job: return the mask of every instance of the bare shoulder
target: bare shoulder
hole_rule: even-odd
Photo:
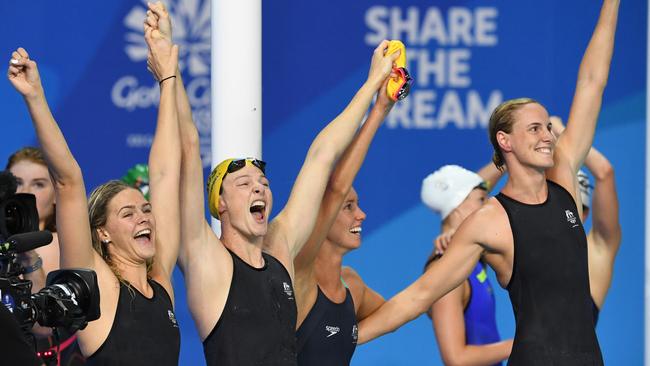
[[[360,275],[351,267],[347,266],[343,266],[342,269],[341,275],[344,282],[350,286],[363,286],[365,285]]]
[[[481,245],[489,253],[502,253],[506,252],[512,236],[507,213],[501,204],[496,198],[492,197],[481,208],[477,210],[465,220],[461,226],[465,232],[469,232],[473,240]]]

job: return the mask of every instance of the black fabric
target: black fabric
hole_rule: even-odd
[[[599,309],[597,305],[593,300],[593,297],[592,300],[592,313],[594,321],[594,325],[598,325],[597,324],[599,317]]]
[[[586,236],[573,199],[565,189],[548,180],[548,196],[546,202],[534,205],[524,204],[501,194],[496,196],[507,212],[514,240],[514,256],[513,271],[508,289],[516,320],[516,330],[512,352],[507,365],[546,366],[604,365],[595,332],[589,281]]]
[[[290,276],[282,264],[270,255],[262,253],[265,264],[262,268],[253,268],[230,251],[233,261],[233,275],[229,292],[223,312],[215,327],[203,342],[205,358],[208,366],[292,366],[297,365],[295,329],[297,316],[297,310]]]
[[[5,365],[28,366],[39,365],[41,364],[37,357],[33,346],[30,346],[26,339],[26,335],[21,328],[13,314],[7,309],[5,305],[0,304],[0,364]]]
[[[97,351],[87,358],[87,365],[174,365],[178,365],[180,346],[180,334],[177,321],[173,312],[173,308],[170,297],[162,286],[156,282],[150,280],[149,283],[153,290],[152,298],[147,298],[134,288],[121,283],[118,303],[112,327],[107,338]]]
[[[335,303],[328,299],[318,286],[318,293],[316,302],[296,333],[298,345],[298,364],[302,366],[314,366],[349,365],[357,344],[358,332],[354,303],[350,291],[346,287],[346,297],[343,303]]]

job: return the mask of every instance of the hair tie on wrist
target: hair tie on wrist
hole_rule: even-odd
[[[176,78],[176,75],[171,75],[173,76],[169,76],[164,78],[159,81],[159,86],[162,86],[162,83],[166,80],[173,78]]]

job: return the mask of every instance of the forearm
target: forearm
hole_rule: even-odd
[[[25,101],[33,123],[37,137],[47,160],[49,170],[52,175],[55,185],[60,187],[75,184],[83,184],[81,174],[80,168],[69,149],[64,137],[49,108],[44,92],[41,90],[37,95],[25,97]]]
[[[149,157],[149,174],[150,184],[153,186],[160,180],[169,176],[178,176],[180,169],[181,150],[180,145],[178,121],[178,114],[176,109],[175,98],[176,88],[174,79],[169,79],[164,82],[161,87],[161,95],[156,129]]]
[[[415,285],[411,285],[385,303],[375,311],[364,319],[359,324],[359,331],[358,344],[362,344],[372,340],[390,332],[393,332],[406,323],[416,318],[427,310],[432,301],[424,301],[417,299],[413,294],[417,292],[412,287]]]
[[[578,76],[578,83],[584,82],[597,84],[600,88],[604,88],[607,82],[612,55],[617,21],[618,10],[620,2],[619,0],[604,0],[601,10],[598,22],[581,63]]]
[[[365,122],[337,164],[329,182],[332,191],[342,193],[344,197],[350,189],[355,178],[367,154],[370,145],[377,131],[392,107],[392,104],[386,105],[375,105],[370,112]]]
[[[360,123],[368,108],[376,91],[369,83],[365,83],[358,91],[345,109],[320,132],[312,144],[308,153],[307,160],[319,159],[327,165],[332,165],[341,155],[350,143],[354,136],[358,128]]]
[[[512,346],[512,340],[503,341],[482,345],[464,345],[461,349],[450,352],[441,351],[445,365],[450,366],[488,366],[496,364],[508,358],[511,352]]]

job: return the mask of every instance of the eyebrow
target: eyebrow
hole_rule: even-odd
[[[118,215],[122,210],[127,209],[135,209],[135,206],[133,205],[122,206],[118,211]]]

